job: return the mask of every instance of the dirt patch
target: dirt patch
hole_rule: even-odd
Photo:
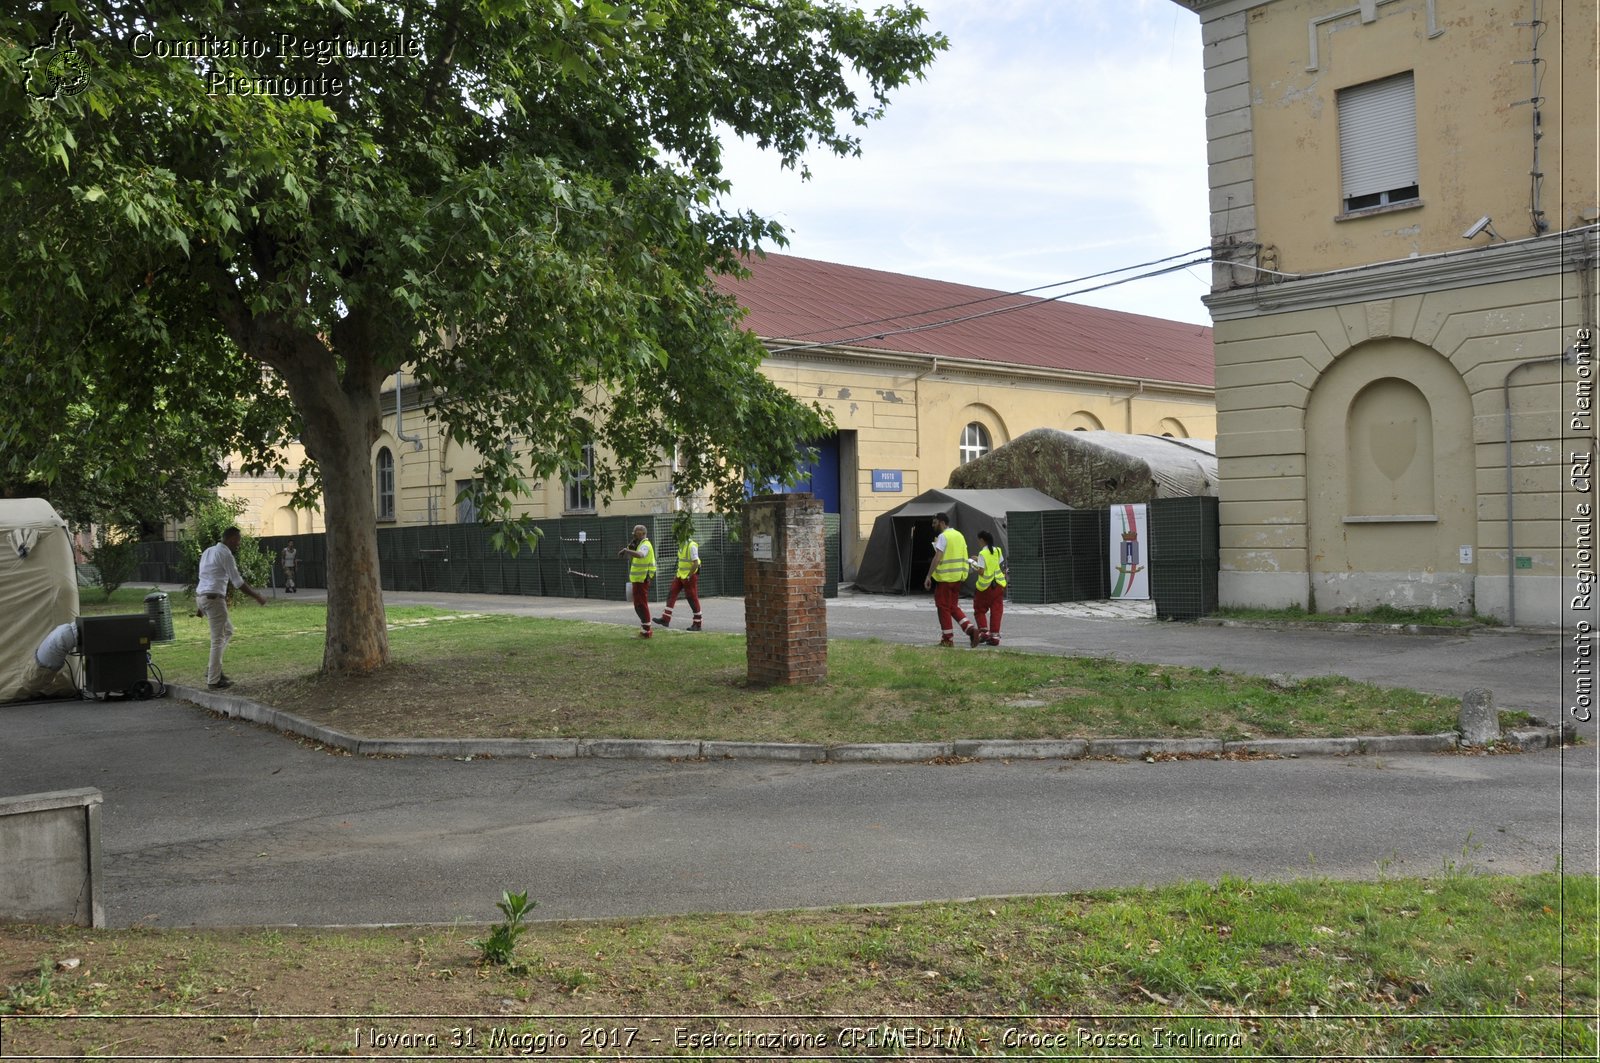
[[[440,737],[527,738],[568,737],[581,733],[593,716],[584,706],[542,696],[540,688],[525,676],[504,672],[469,658],[447,658],[422,664],[399,662],[370,677],[322,677],[252,684],[252,698],[353,735],[368,737],[436,738]],[[605,697],[604,676],[588,688],[595,697]]]

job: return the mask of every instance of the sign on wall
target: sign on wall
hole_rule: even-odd
[[[1147,548],[1148,533],[1147,508],[1144,504],[1122,504],[1110,506],[1110,582],[1112,599],[1149,599]]]
[[[873,469],[872,474],[872,492],[893,492],[897,493],[903,491],[903,471],[896,469]]]

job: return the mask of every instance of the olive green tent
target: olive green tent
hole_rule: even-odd
[[[868,592],[897,594],[923,593],[923,581],[933,554],[933,516],[947,513],[954,527],[966,537],[970,553],[978,550],[977,532],[990,531],[1002,553],[1008,549],[1007,513],[1015,512],[1039,512],[1069,509],[1065,505],[1033,489],[991,490],[957,490],[949,488],[928,490],[877,518],[854,582],[855,589]]]
[[[48,697],[75,695],[77,688],[74,659],[40,689],[29,684],[35,675],[34,650],[57,626],[74,621],[80,612],[74,555],[67,525],[48,502],[40,499],[0,499],[0,703],[41,696]]]
[[[1214,441],[1185,439],[1104,431],[1065,431],[1036,428],[951,472],[949,487],[967,489],[1033,488],[1078,510],[1166,498],[1217,495],[1219,480]]]

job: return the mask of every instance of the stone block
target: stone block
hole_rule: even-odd
[[[0,908],[0,920],[102,927],[105,923],[102,895],[100,816],[102,794],[97,789],[88,788],[0,798]]]
[[[1499,741],[1501,734],[1498,712],[1494,707],[1492,691],[1484,688],[1473,688],[1464,692],[1458,717],[1458,727],[1463,745],[1483,746]]]

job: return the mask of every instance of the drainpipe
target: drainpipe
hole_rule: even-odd
[[[1571,358],[1570,352],[1565,350],[1560,354],[1526,361],[1512,367],[1507,373],[1503,381],[1505,462],[1506,476],[1507,529],[1508,623],[1512,628],[1516,626],[1514,577],[1515,565],[1514,542],[1514,507],[1512,442],[1513,438],[1510,387],[1511,378],[1517,371],[1531,366],[1556,362],[1568,363]]]
[[[420,436],[407,434],[403,428],[402,395],[404,370],[397,370],[395,376],[395,401],[396,423],[396,435],[399,440],[413,444],[413,449],[419,451],[423,449],[423,443]]]

